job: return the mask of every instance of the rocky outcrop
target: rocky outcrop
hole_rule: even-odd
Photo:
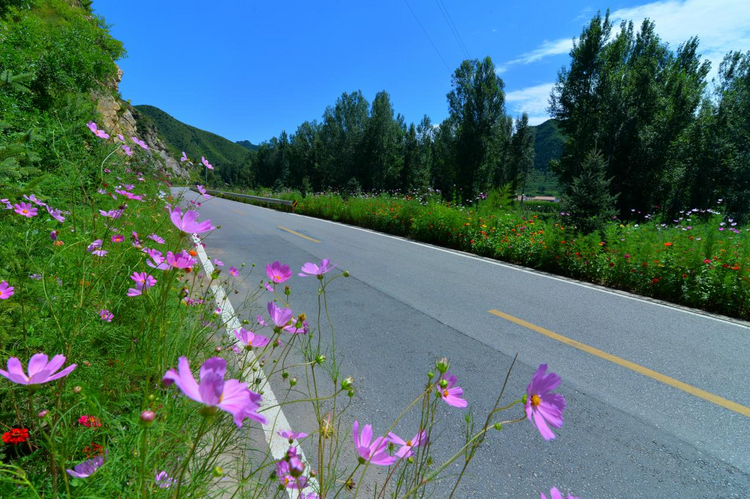
[[[119,99],[119,84],[122,78],[123,72],[118,68],[116,78],[107,84],[105,90],[92,92],[92,97],[96,104],[96,110],[100,116],[98,126],[112,134],[121,134],[126,137],[137,136],[146,142],[152,155],[171,176],[184,179],[189,178],[189,173],[170,153],[159,138],[153,126],[145,119],[137,120],[138,113],[128,104]]]

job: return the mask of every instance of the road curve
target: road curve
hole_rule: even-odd
[[[242,262],[264,265],[277,259],[296,268],[305,262],[328,258],[353,275],[333,285],[328,297],[337,334],[337,355],[343,362],[343,372],[355,378],[359,393],[348,417],[373,424],[376,432],[385,430],[407,402],[417,394],[436,357],[448,355],[473,410],[480,416],[490,409],[514,354],[519,356],[508,390],[519,397],[538,364],[545,363],[564,379],[560,391],[567,399],[565,422],[555,441],[545,442],[530,425],[515,425],[494,435],[478,456],[458,497],[536,497],[554,485],[584,498],[613,497],[750,497],[750,329],[746,326],[443,249],[339,224],[216,198],[203,202],[202,216],[223,227],[206,238],[208,254],[233,265]],[[460,448],[464,415],[458,410],[445,412],[439,444],[454,449]],[[294,278],[292,284],[294,310],[315,311],[314,280]],[[293,404],[286,413],[296,431],[314,430],[307,414],[296,414]],[[406,418],[397,433],[413,434],[414,419]]]

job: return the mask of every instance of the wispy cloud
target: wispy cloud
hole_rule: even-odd
[[[572,37],[569,39],[560,39],[552,41],[544,41],[539,48],[521,55],[518,58],[508,62],[507,65],[518,64],[529,64],[540,60],[546,57],[551,56],[569,53],[573,45]]]
[[[719,64],[726,53],[732,50],[750,51],[750,3],[746,0],[664,0],[649,3],[636,7],[617,10],[610,14],[615,21],[632,20],[637,26],[647,17],[656,23],[656,33],[674,49],[690,37],[697,35],[700,40],[699,51],[712,63],[712,76],[716,74]]]
[[[548,98],[555,83],[551,82],[512,91],[506,93],[505,100],[512,115],[526,113],[529,115],[529,120],[532,125],[538,124],[550,118],[546,110],[548,106]]]

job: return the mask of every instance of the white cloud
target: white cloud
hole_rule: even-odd
[[[711,61],[712,68],[711,76],[715,76],[719,65],[725,54],[731,50],[750,51],[750,2],[746,0],[664,0],[645,4],[637,7],[617,10],[611,13],[611,18],[617,22],[624,20],[632,20],[637,29],[645,17],[650,19],[656,23],[655,32],[674,49],[690,37],[696,35],[700,38],[699,51],[703,57]]]
[[[548,106],[548,98],[555,83],[551,82],[508,92],[505,95],[505,100],[512,115],[527,113],[531,124],[538,124],[549,119],[546,109]]]
[[[544,41],[539,48],[521,55],[518,58],[508,62],[507,64],[529,64],[537,61],[549,56],[564,54],[568,54],[573,46],[572,38],[568,39],[561,39],[553,41]]]
[[[509,68],[505,65],[497,65],[495,68],[495,73],[498,75],[505,73],[508,69]]]

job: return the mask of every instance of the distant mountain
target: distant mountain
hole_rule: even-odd
[[[547,172],[550,160],[560,158],[562,153],[563,145],[566,141],[565,137],[559,129],[558,123],[555,119],[550,119],[539,125],[535,126],[536,130],[535,149],[535,160],[534,169],[542,173]]]
[[[250,154],[249,149],[213,133],[199,129],[181,122],[158,108],[148,105],[134,106],[136,121],[145,120],[155,128],[158,136],[175,158],[179,158],[184,150],[191,159],[200,161],[201,156],[206,157],[214,166],[231,167],[238,167],[246,163]]]
[[[249,150],[254,151],[258,150],[259,146],[254,144],[253,144],[247,140],[244,140],[235,142],[237,144]]]

